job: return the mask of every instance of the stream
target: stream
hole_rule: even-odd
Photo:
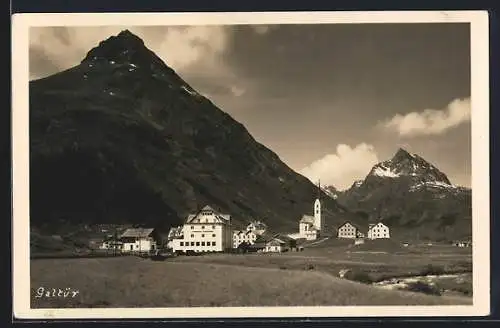
[[[464,294],[464,290],[472,290],[472,273],[462,273],[458,274],[452,274],[430,275],[422,276],[400,277],[388,279],[378,282],[373,283],[372,285],[380,288],[389,289],[400,289],[404,290],[408,288],[410,284],[420,282],[424,283],[430,286],[437,286],[441,291],[441,293],[459,293]]]

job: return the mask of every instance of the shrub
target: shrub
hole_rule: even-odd
[[[440,296],[441,294],[440,290],[435,286],[419,281],[415,282],[409,283],[405,289],[412,292],[417,292],[432,295]]]

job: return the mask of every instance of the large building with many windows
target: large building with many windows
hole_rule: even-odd
[[[381,222],[379,222],[375,224],[370,224],[369,226],[367,235],[368,239],[389,239],[390,237],[390,231],[389,227],[385,225]]]
[[[168,243],[174,252],[221,252],[226,251],[232,248],[232,237],[231,219],[230,215],[220,213],[207,205],[196,213],[188,215],[185,223],[175,235],[175,237]]]

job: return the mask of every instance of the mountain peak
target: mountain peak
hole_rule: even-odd
[[[155,67],[167,68],[164,62],[145,46],[144,41],[138,36],[127,29],[125,29],[118,34],[110,37],[100,42],[97,46],[90,50],[82,61],[82,63],[99,63],[122,64],[132,64],[145,67]]]
[[[441,182],[447,185],[451,185],[451,184],[446,175],[439,170],[434,166],[421,157],[415,154],[413,154],[402,148],[399,148],[392,159],[376,164],[370,172],[369,176],[373,176],[389,178],[410,177],[414,180],[423,181]]]
[[[416,158],[416,156],[412,154],[403,148],[399,148],[392,159],[392,161],[398,162],[404,160],[411,160]]]

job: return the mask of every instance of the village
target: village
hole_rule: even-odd
[[[231,215],[218,212],[212,207],[207,205],[195,213],[188,215],[183,225],[171,228],[165,243],[154,228],[129,228],[119,235],[110,235],[104,240],[100,242],[98,248],[105,251],[111,251],[122,254],[159,254],[165,252],[177,255],[187,255],[220,252],[229,253],[250,253],[279,253],[291,251],[302,251],[305,245],[314,245],[332,237],[344,240],[352,240],[352,246],[364,244],[366,240],[391,239],[390,227],[382,222],[369,223],[365,229],[350,221],[346,221],[329,231],[325,227],[324,221],[322,217],[321,202],[319,196],[313,203],[313,215],[304,214],[298,222],[298,232],[290,233],[274,232],[268,229],[267,224],[259,220],[252,220],[244,229],[234,229],[231,220]],[[453,245],[459,247],[471,247],[471,243],[467,241],[454,241]],[[402,246],[407,247],[408,243],[403,241]]]

